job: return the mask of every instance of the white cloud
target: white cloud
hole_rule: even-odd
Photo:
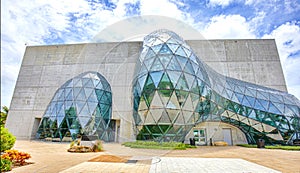
[[[16,76],[18,72],[25,49],[25,44],[30,45],[37,45],[46,44],[44,40],[53,40],[53,38],[61,38],[63,43],[70,43],[87,42],[93,38],[100,31],[106,27],[122,19],[126,18],[126,3],[136,4],[139,0],[117,0],[113,2],[117,8],[108,8],[99,3],[94,3],[83,0],[72,1],[70,0],[59,0],[55,1],[41,0],[35,0],[28,2],[24,0],[16,2],[10,1],[1,1],[1,62],[1,80],[6,82],[1,82],[1,104],[9,106],[16,80]],[[193,19],[186,13],[179,10],[175,4],[166,0],[153,2],[141,0],[140,5],[141,15],[158,15],[167,16],[181,20],[193,24]]]
[[[113,11],[105,10],[102,5],[95,4],[92,6],[88,4],[85,0],[70,1],[58,1],[36,0],[29,2],[23,0],[16,2],[10,1],[1,1],[1,104],[9,106],[15,84],[23,55],[25,50],[25,45],[38,45],[45,44],[44,40],[48,38],[50,39],[59,36],[62,38],[65,43],[86,42],[96,34],[101,29],[111,23],[120,19],[120,17],[115,15]],[[76,22],[71,20],[70,15],[72,12],[75,17],[86,16],[79,18]],[[82,33],[73,32],[72,29],[76,29]]]
[[[238,38],[245,38],[243,39],[251,38],[255,38],[255,36],[253,33],[250,25],[243,16],[237,15],[226,15],[228,16],[222,15],[218,15],[220,16],[215,16],[211,18],[210,23],[209,22],[205,28],[204,28],[202,32],[205,38],[210,39],[225,38],[229,39]]]
[[[300,99],[300,77],[299,73],[300,65],[300,28],[299,24],[288,22],[286,23],[281,25],[277,28],[273,30],[270,34],[263,36],[263,38],[275,38],[275,39],[278,49],[284,73],[288,88],[288,91],[292,94],[293,94],[298,98]]]
[[[212,6],[220,6],[224,7],[229,5],[232,1],[233,3],[233,0],[209,0],[209,5]]]

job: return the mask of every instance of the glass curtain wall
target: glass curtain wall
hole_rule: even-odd
[[[144,38],[143,47],[138,62],[137,61],[133,85],[133,96],[134,110],[133,115],[138,133],[138,139],[146,140],[167,141],[183,141],[187,133],[197,124],[204,121],[221,121],[235,126],[242,130],[245,134],[249,143],[255,143],[257,139],[263,138],[270,143],[283,143],[290,142],[296,137],[300,130],[300,103],[298,99],[288,93],[257,85],[221,75],[208,66],[197,57],[192,50],[183,39],[173,32],[166,30],[159,30],[150,34]]]

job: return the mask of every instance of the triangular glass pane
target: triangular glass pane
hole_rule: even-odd
[[[173,92],[172,96],[171,96],[169,101],[166,107],[166,108],[171,109],[180,109],[180,106],[177,98],[175,92]]]
[[[179,46],[180,45],[176,44],[168,43],[168,45],[172,52],[175,53],[177,49]]]
[[[74,99],[73,94],[73,92],[72,89],[66,97],[65,100],[68,101],[72,101]]]
[[[156,45],[151,47],[152,49],[155,53],[156,55],[158,53],[162,46],[162,44],[158,44],[160,45]]]
[[[83,89],[81,89],[77,97],[77,100],[84,100],[85,102],[86,98],[87,98]]]
[[[66,89],[68,87],[69,88],[73,88],[73,79],[69,80],[66,86]]]
[[[64,95],[66,99],[71,92],[72,92],[72,88],[65,88],[65,92],[63,93],[66,95]]]
[[[160,51],[158,52],[161,54],[172,54],[172,53],[168,46],[166,45],[168,44],[163,44],[163,45]]]
[[[188,60],[184,68],[185,73],[186,72],[194,75],[195,73],[191,64]]]
[[[140,102],[138,109],[138,111],[144,110],[148,109],[148,107],[145,100],[143,99],[141,99]]]
[[[73,103],[72,101],[65,101],[64,104],[64,108],[66,111],[72,107],[73,106],[72,102]]]
[[[157,108],[164,108],[164,106],[161,100],[157,91],[156,90],[153,98],[153,99],[151,103],[151,106],[149,107],[154,108],[156,109]]]
[[[258,100],[265,109],[267,111],[269,107],[269,101],[258,99],[257,98],[257,102]]]
[[[186,57],[178,56],[177,55],[175,56],[178,62],[181,67],[181,69],[185,69],[184,68],[188,59]]]
[[[188,92],[187,91],[179,90],[174,91],[176,92],[177,100],[178,98],[179,105],[183,105],[183,104],[185,101],[188,95]]]
[[[164,110],[163,110],[161,118],[159,119],[158,124],[171,124],[171,121],[166,111]]]
[[[142,89],[143,89],[145,82],[145,81],[147,77],[147,75],[142,75],[144,76],[139,77],[138,82],[141,88]]]
[[[257,124],[256,124],[252,126],[254,128],[260,132],[263,132],[263,128],[261,123]]]
[[[85,86],[88,81],[89,80],[91,80],[87,77],[83,78],[81,78],[82,84],[82,86]]]
[[[181,69],[182,69],[177,60],[178,59],[173,56],[169,63],[167,67],[167,69],[172,70],[181,71]]]
[[[174,88],[173,85],[170,80],[167,74],[168,73],[164,73],[162,77],[158,86],[158,89],[173,89]]]
[[[251,105],[248,101],[247,97],[245,95],[244,98],[242,102],[242,104],[246,106],[251,107]]]
[[[154,60],[159,59],[157,58],[152,58],[144,60],[144,62],[143,62],[146,68],[146,69],[150,70],[151,66],[152,67]]]
[[[198,65],[198,60],[197,62],[198,58],[195,54],[192,53],[190,56],[190,60],[191,60]]]
[[[185,124],[184,117],[181,111],[179,114],[180,115],[178,115],[176,120],[174,124],[177,125],[184,125]]]
[[[195,75],[196,73],[197,75],[198,69],[199,71],[199,66],[193,62],[191,60],[190,62],[191,64]]]
[[[169,78],[171,81],[174,87],[176,85],[181,74],[181,72],[171,71],[167,71],[167,73],[169,77]]]
[[[273,105],[277,107],[276,108],[281,112],[279,113],[284,114],[284,104],[283,103],[279,103],[273,102]]]
[[[168,45],[170,43],[177,44],[178,45],[179,44],[177,40],[172,37],[167,41]]]
[[[93,81],[93,86],[97,86],[100,81],[101,80],[97,77],[99,76],[96,76],[94,77],[99,79],[95,79],[91,80]]]
[[[151,114],[155,122],[158,123],[158,121],[161,117],[162,115],[162,111],[163,113],[164,109],[150,109]]]
[[[163,73],[162,71],[157,71],[159,72],[151,72],[150,74],[152,79],[155,86],[155,88],[157,88]]]
[[[86,102],[81,101],[77,101],[76,104],[76,108],[77,112],[81,112],[82,109],[85,103]]]
[[[185,57],[187,57],[186,53],[184,51],[181,46],[176,50],[175,54]]]
[[[150,75],[148,75],[145,85],[143,89],[143,92],[147,92],[150,93],[151,92],[156,88]]]
[[[167,68],[168,65],[173,56],[174,55],[161,55],[160,54],[159,59],[161,62],[164,68]]]
[[[98,104],[95,102],[87,102],[87,105],[91,113],[95,111]],[[90,115],[91,115],[91,114],[90,113]]]
[[[189,89],[191,89],[193,82],[194,84],[195,77],[193,75],[187,74],[185,73],[184,75],[187,83],[189,87]]]
[[[180,90],[184,90],[188,91],[189,90],[185,77],[183,73],[182,74],[178,80],[178,81],[175,88]]]
[[[97,89],[103,89],[103,86],[101,80],[96,86]]]
[[[78,116],[90,116],[90,112],[86,103],[81,110]]]
[[[184,118],[186,124],[189,124],[189,122],[188,122],[191,118],[193,114],[193,112],[187,111],[182,111],[182,114]]]
[[[60,89],[58,95],[57,100],[59,101],[63,101],[64,100],[65,90],[66,89]]]
[[[151,103],[155,92],[153,90],[152,92],[143,94],[147,105],[149,108]]]
[[[152,57],[154,57],[156,55],[154,51],[150,48],[149,48],[147,53],[145,57],[145,59],[150,59],[148,58],[152,59]]]
[[[242,104],[243,99],[243,95],[238,93],[235,93],[235,95],[237,98],[240,104],[241,102]]]
[[[76,78],[77,79],[72,80],[74,81],[74,87],[82,87],[82,81]]]
[[[88,124],[91,118],[92,117],[78,117],[81,127],[85,128]]]
[[[271,102],[270,101],[269,107],[269,111],[276,114],[281,114],[281,113],[275,105]]]
[[[84,90],[86,97],[89,97],[92,93],[95,94],[93,93],[94,89],[90,88],[84,88]]]
[[[193,111],[194,110],[192,102],[192,101],[189,93],[188,96],[183,106],[182,107],[183,110]]]
[[[191,54],[191,51],[188,49],[184,47],[182,47],[185,52],[188,58]]]
[[[264,111],[266,111],[266,110],[259,101],[261,99],[256,99],[255,103],[254,108],[257,109]]]
[[[145,110],[141,111],[138,111],[139,116],[143,124],[145,121],[145,119],[147,115],[148,111],[149,110]]]
[[[88,101],[91,102],[98,102],[97,97],[94,91],[93,91],[91,95],[89,96]]]
[[[94,86],[93,82],[91,81],[93,80],[88,80],[85,85],[85,87],[93,88]]]
[[[193,107],[195,110],[199,101],[200,96],[198,94],[190,93],[191,98],[193,105]]]
[[[172,123],[174,123],[175,122],[180,111],[178,110],[170,109],[166,109],[166,111]]]
[[[152,45],[153,48],[154,45],[158,45],[163,43],[163,42],[160,38],[156,37]]]
[[[165,69],[164,68],[161,63],[159,59],[160,58],[156,58],[152,66],[149,70],[150,71],[157,71]]]
[[[265,100],[269,100],[269,93],[261,91],[260,94],[264,96]]]
[[[145,125],[150,124],[155,124],[155,122],[149,110],[148,113],[145,119],[145,124],[144,122]]]
[[[158,90],[158,92],[163,103],[163,105],[165,105],[166,106],[170,98],[172,93],[173,93],[173,90]]]

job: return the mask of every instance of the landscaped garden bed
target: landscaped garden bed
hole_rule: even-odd
[[[127,147],[134,148],[154,149],[164,149],[168,150],[172,149],[179,150],[184,150],[188,148],[197,148],[194,146],[192,146],[188,144],[186,144],[179,142],[164,142],[146,141],[136,141],[134,142],[126,142],[121,145],[123,145]]]
[[[300,146],[291,146],[275,145],[267,145],[263,148],[270,149],[276,149],[289,150],[300,151]],[[257,145],[253,144],[238,144],[237,146],[245,147],[250,148],[257,148]]]

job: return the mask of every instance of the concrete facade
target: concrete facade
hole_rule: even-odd
[[[107,79],[111,86],[113,95],[112,119],[117,120],[117,136],[116,141],[121,142],[131,140],[135,140],[135,136],[132,124],[133,120],[132,115],[132,83],[136,62],[139,56],[142,42],[124,42],[122,43],[94,43],[67,45],[39,46],[31,46],[26,48],[22,64],[11,103],[6,126],[18,139],[29,139],[34,138],[37,128],[47,106],[51,100],[56,90],[68,80],[81,73],[88,71],[95,71],[100,73]],[[224,75],[249,82],[269,87],[283,91],[287,91],[276,45],[274,40],[211,40],[207,41],[201,40],[194,40],[192,41],[187,41],[198,57],[218,72]]]

